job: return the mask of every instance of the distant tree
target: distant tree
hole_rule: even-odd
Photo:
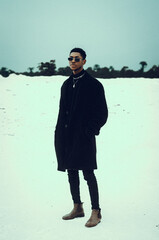
[[[128,66],[123,66],[121,70],[120,71],[120,77],[126,77],[128,68]]]
[[[31,72],[29,73],[33,73],[34,67],[29,67],[28,70]]]
[[[41,62],[38,67],[39,71],[40,71],[39,74],[45,76],[51,76],[56,74],[56,69],[55,60],[50,60],[50,62],[44,62],[46,63]]]
[[[97,72],[100,70],[100,65],[96,64],[95,64],[93,68],[94,71]]]
[[[4,77],[8,77],[10,74],[10,69],[9,71],[6,67],[2,67],[0,70],[0,75],[2,75]]]
[[[152,70],[155,74],[158,79],[159,77],[159,66],[155,65],[153,65],[153,67],[149,70]]]
[[[145,77],[152,78],[159,78],[159,66],[155,65],[153,65],[151,69],[150,69],[145,73]]]
[[[35,74],[33,73],[34,67],[29,67],[28,70],[29,70],[29,74],[27,75],[32,76]]]
[[[130,78],[135,77],[135,73],[136,75],[135,71],[131,70],[132,69],[127,69],[125,73],[125,77],[128,78]]]
[[[141,61],[140,63],[141,67],[140,71],[141,69],[141,72],[144,72],[144,70],[147,65],[148,64],[144,61]]]
[[[126,72],[127,71],[129,67],[127,66],[123,66],[121,70],[121,72]]]
[[[144,60],[139,63],[141,66],[140,70],[135,71],[128,68],[128,66],[123,66],[119,72],[119,70],[115,70],[113,66],[101,68],[99,64],[95,64],[93,68],[89,66],[86,70],[88,73],[94,77],[103,78],[110,78],[125,77],[129,78],[132,77],[137,78],[141,77],[148,78],[159,78],[159,66],[155,65],[147,71],[144,71],[147,66],[147,64]],[[21,74],[29,76],[42,76],[40,75],[46,76],[50,76],[58,74],[59,75],[67,76],[71,75],[72,71],[71,71],[70,67],[60,67],[56,72],[56,69],[55,60],[50,60],[50,62],[41,62],[38,66],[38,70],[40,71],[33,72],[34,68],[29,66],[28,71],[22,72],[18,72],[20,73],[7,69],[6,67],[2,67],[0,70],[0,74],[4,77],[8,77],[9,75],[13,73],[17,74]]]
[[[70,67],[66,66],[68,67],[63,68],[65,67],[58,68],[57,73],[59,75],[67,76],[71,75],[72,71],[71,71]]]
[[[13,74],[13,73],[17,74],[15,71],[11,70],[9,70],[9,74]]]
[[[115,70],[113,66],[110,66],[109,68],[110,78],[115,78],[120,76],[119,71]]]
[[[110,72],[113,72],[114,71],[114,67],[112,66],[110,66],[109,69]]]
[[[109,78],[110,77],[109,68],[105,67],[101,68],[97,71],[97,77],[102,78]]]
[[[156,66],[154,70],[155,72],[155,77],[158,78],[159,78],[159,65],[157,66]]]
[[[86,69],[87,72],[94,77],[96,76],[96,72],[91,68],[93,67],[90,67]]]
[[[151,69],[149,70],[152,70],[154,73],[158,67],[156,66],[158,65],[153,65]]]

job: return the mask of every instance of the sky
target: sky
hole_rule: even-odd
[[[138,64],[142,61],[146,61],[148,65],[147,70],[154,65],[159,65],[159,13],[158,15],[159,4],[159,0],[86,0],[77,1],[69,0],[13,0],[0,0],[0,67],[6,67],[15,71],[26,71],[30,66],[37,70],[38,63],[49,61],[53,59],[56,61],[56,68],[68,66],[68,56],[71,49],[75,47],[81,47],[87,52],[87,62],[84,68],[93,67],[96,63],[103,67],[108,67],[112,66],[116,69],[120,70],[123,66],[127,66],[131,69],[137,70],[142,65]]]

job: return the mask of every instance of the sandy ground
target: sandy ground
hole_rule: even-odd
[[[64,221],[60,218],[72,209],[72,203],[66,173],[58,172],[53,144],[54,130],[57,118],[61,84],[66,78],[61,76],[45,77],[31,77],[11,75],[7,78],[0,77],[0,182],[0,240],[60,240],[67,239],[86,240],[90,239],[111,240],[158,240],[159,236],[159,143],[159,130],[158,126],[159,118],[159,79],[99,79],[104,85],[109,111],[109,118],[107,124],[101,129],[101,133],[97,138],[97,147],[98,169],[95,173],[97,177],[100,191],[100,200],[102,211],[102,221],[97,227],[89,229],[84,226],[90,216],[91,210],[90,201],[87,186],[81,174],[81,193],[86,217],[69,221]]]

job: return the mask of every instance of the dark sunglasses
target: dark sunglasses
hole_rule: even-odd
[[[69,56],[68,61],[72,61],[74,58],[75,62],[79,62],[80,60],[80,58],[75,58],[77,57],[73,58],[75,57],[70,57]]]

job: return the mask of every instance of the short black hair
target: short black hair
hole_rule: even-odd
[[[74,48],[70,51],[70,55],[72,52],[79,52],[84,60],[86,57],[86,53],[83,49],[79,48]]]

